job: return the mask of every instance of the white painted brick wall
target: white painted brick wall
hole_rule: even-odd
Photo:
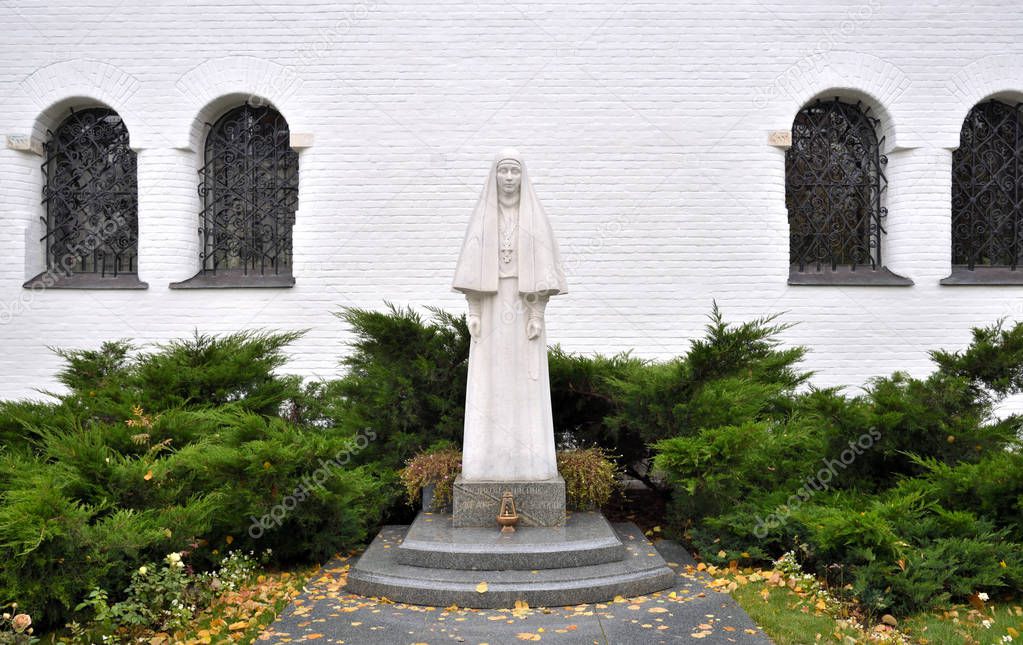
[[[40,158],[25,152],[0,149],[0,252],[0,397],[34,396],[36,388],[52,388],[57,361],[46,346],[83,347],[121,336],[144,342],[246,328],[308,329],[287,369],[307,375],[335,375],[347,333],[330,313],[345,304],[379,309],[384,301],[464,307],[448,287],[464,229],[494,151],[510,143],[521,147],[561,243],[572,292],[549,306],[550,339],[573,351],[615,352],[629,347],[644,358],[676,355],[700,332],[714,298],[733,321],[779,311],[796,325],[785,339],[812,347],[807,363],[820,385],[856,385],[897,368],[926,374],[928,348],[963,346],[973,325],[1023,317],[1023,287],[950,288],[937,284],[950,271],[950,164],[963,118],[975,102],[1000,92],[1023,92],[1023,9],[1008,0],[957,5],[921,1],[680,3],[675,1],[499,4],[402,1],[229,3],[47,0],[0,4],[0,134],[45,134],[71,107],[104,102],[122,114],[139,155],[141,276],[148,291],[25,291],[20,284],[39,270]],[[883,121],[889,156],[887,263],[917,282],[911,288],[789,287],[783,151],[767,144],[768,131],[788,129],[797,110],[813,97],[837,95],[867,100]],[[192,276],[198,266],[196,172],[204,124],[236,100],[252,95],[269,99],[279,107],[295,132],[312,134],[316,143],[300,152],[300,209],[295,231],[296,287],[288,290],[169,290],[166,284]]]

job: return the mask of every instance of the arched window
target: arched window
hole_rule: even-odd
[[[204,164],[200,171],[199,193],[203,201],[200,225],[202,270],[194,279],[172,285],[176,287],[229,286],[290,286],[294,284],[292,273],[292,234],[298,203],[298,155],[290,146],[289,126],[283,116],[272,107],[245,104],[226,113],[211,126],[205,141]]]
[[[137,279],[138,239],[138,201],[136,155],[130,147],[128,130],[116,112],[107,108],[91,108],[72,112],[50,135],[45,147],[43,202],[45,206],[45,237],[46,271],[26,283],[26,288],[38,285],[69,288],[145,288]]]
[[[1023,283],[1023,276],[1017,270],[1023,258],[1023,137],[1023,113],[1020,108],[997,100],[990,100],[974,106],[966,117],[961,132],[960,145],[953,155],[952,190],[952,276],[944,280],[944,284],[997,283]]]
[[[791,146],[786,153],[786,204],[790,229],[790,284],[912,284],[909,280],[894,275],[883,268],[881,240],[886,209],[881,204],[886,182],[882,169],[887,160],[880,152],[883,141],[877,134],[878,120],[870,116],[861,103],[847,103],[837,99],[817,100],[800,111],[793,122]]]

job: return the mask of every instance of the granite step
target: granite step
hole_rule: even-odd
[[[386,526],[349,572],[347,586],[348,592],[373,597],[383,597],[395,602],[435,606],[455,605],[468,608],[492,608],[513,607],[518,599],[531,605],[550,607],[609,601],[618,596],[636,596],[667,589],[673,585],[675,576],[662,557],[633,523],[612,525],[625,549],[624,558],[615,562],[551,569],[473,571],[469,570],[410,566],[397,561],[398,550],[408,530],[407,526]]]
[[[521,527],[511,534],[501,533],[496,525],[492,528],[454,528],[451,513],[419,513],[397,549],[395,559],[398,564],[441,569],[486,570],[524,570],[565,568],[608,563],[623,560],[627,552],[617,534],[600,512],[577,512],[568,514],[564,527]]]

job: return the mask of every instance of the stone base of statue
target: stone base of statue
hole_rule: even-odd
[[[512,493],[519,519],[519,527],[557,527],[565,525],[566,509],[565,479],[559,477],[546,481],[511,482],[493,481],[465,481],[460,475],[453,484],[453,526],[457,528],[478,527],[493,527],[501,506],[502,495],[506,492]]]
[[[451,513],[421,512],[411,526],[386,526],[348,573],[347,592],[404,603],[445,607],[453,605],[469,608],[511,608],[520,600],[532,606],[561,606],[611,601],[617,596],[629,597],[656,592],[673,587],[675,575],[639,528],[631,523],[610,524],[600,512],[570,512],[560,527],[521,526],[513,533],[501,533],[494,518],[488,527],[455,527]]]

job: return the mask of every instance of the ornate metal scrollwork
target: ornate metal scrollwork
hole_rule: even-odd
[[[200,171],[199,193],[203,200],[200,233],[202,245],[203,272],[207,274],[230,271],[248,275],[290,275],[292,263],[292,234],[298,202],[298,155],[290,146],[290,130],[282,114],[268,106],[255,107],[247,104],[230,111],[210,127],[205,146],[205,164]]]
[[[953,155],[952,192],[952,264],[973,269],[978,266],[1005,267],[1015,270],[1023,254],[1023,203],[1023,114],[1019,105],[1014,107],[994,99],[974,106],[966,117],[961,132],[960,145]]]
[[[92,108],[73,112],[51,135],[45,146],[43,202],[46,206],[45,233],[47,268],[69,274],[97,274],[103,277],[137,273],[138,203],[136,155],[130,147],[127,128],[116,112],[105,108]]]
[[[790,263],[800,271],[832,271],[841,266],[855,269],[861,265],[876,269],[882,267],[881,238],[884,232],[883,221],[888,211],[880,203],[887,183],[881,167],[888,161],[880,152],[883,141],[877,134],[878,120],[868,115],[869,108],[836,100],[819,100],[801,110],[793,122],[791,146],[786,154],[786,200],[790,229]]]

